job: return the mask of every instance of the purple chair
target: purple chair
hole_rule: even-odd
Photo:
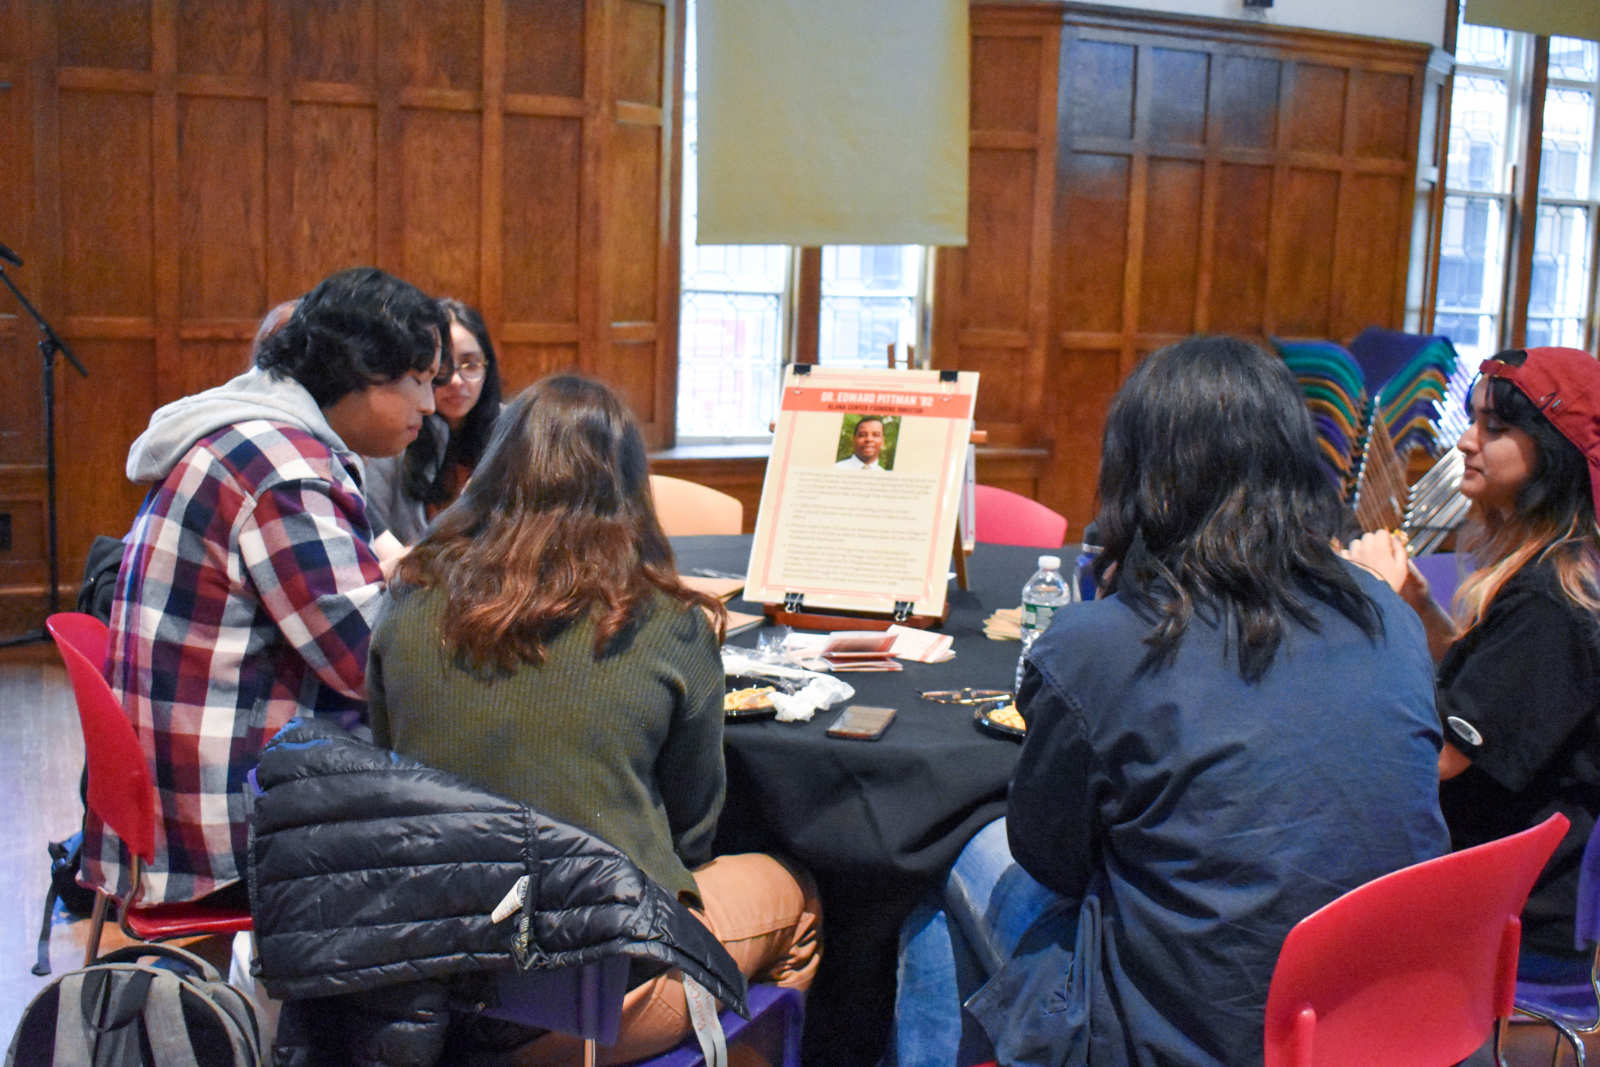
[[[627,957],[613,956],[590,963],[546,971],[506,972],[499,977],[497,1003],[483,1010],[484,1015],[528,1026],[561,1031],[584,1039],[584,1067],[591,1067],[598,1062],[598,1046],[615,1044],[620,1030],[620,1014],[629,971]],[[751,984],[748,988],[748,1020],[728,1009],[718,1013],[728,1048],[751,1044],[763,1049],[781,1048],[781,1067],[799,1067],[805,1002],[800,991],[769,984]],[[701,1067],[706,1061],[693,1033],[673,1049],[634,1063],[631,1067]]]
[[[1574,929],[1575,947],[1592,947],[1594,952],[1587,981],[1577,980],[1565,983],[1517,981],[1515,1007],[1518,1012],[1553,1025],[1571,1044],[1579,1067],[1585,1065],[1585,1052],[1582,1037],[1600,1031],[1600,844],[1600,833],[1591,833],[1582,857],[1579,879]]]
[[[1428,582],[1431,596],[1448,610],[1451,606],[1455,591],[1463,575],[1461,568],[1465,561],[1452,552],[1421,554],[1412,560]]]
[[[781,1040],[781,1067],[800,1067],[800,1049],[803,1026],[804,1002],[802,994],[793,989],[767,984],[753,984],[749,986],[748,1003],[751,1017],[747,1020],[729,1011],[720,1012],[720,1016],[728,1046],[762,1043],[758,1047],[771,1048]],[[675,1048],[650,1059],[637,1063],[633,1067],[702,1067],[705,1061],[696,1039],[691,1036]]]

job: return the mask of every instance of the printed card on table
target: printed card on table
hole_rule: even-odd
[[[943,610],[970,439],[978,374],[926,370],[854,370],[814,367],[804,374],[791,367],[787,375],[746,578],[746,599],[779,604],[799,594],[803,610],[825,609],[894,614],[897,605],[909,604],[912,615],[939,615]]]

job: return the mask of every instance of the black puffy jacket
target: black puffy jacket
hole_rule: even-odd
[[[726,1006],[745,1014],[746,983],[723,946],[677,898],[646,877],[626,855],[592,835],[409,759],[362,742],[326,723],[296,719],[274,737],[254,773],[256,792],[250,826],[248,879],[259,957],[258,974],[271,995],[286,1000],[362,994],[366,1003],[415,1031],[420,1003],[430,1004],[426,1033],[399,1036],[406,1053],[375,1057],[388,1062],[427,1062],[447,1020],[439,980],[511,968],[552,969],[619,955],[683,970]],[[521,911],[496,924],[490,914],[524,874],[530,881]],[[287,1018],[291,1035],[303,1021]]]

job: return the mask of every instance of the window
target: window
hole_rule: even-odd
[[[1596,248],[1600,193],[1596,180],[1595,151],[1600,110],[1600,44],[1568,38],[1550,38],[1545,70],[1546,86],[1542,99],[1523,105],[1538,52],[1530,35],[1463,23],[1459,25],[1440,248],[1433,332],[1449,335],[1468,366],[1508,344],[1590,347],[1595,341],[1597,293]],[[1516,175],[1534,161],[1522,159],[1533,108],[1541,119],[1537,204],[1530,209],[1531,264],[1527,308],[1507,308],[1508,284],[1515,255],[1511,247]]]
[[[903,352],[916,341],[925,319],[927,250],[919,246],[829,246],[821,250],[819,285],[802,285],[805,257],[789,246],[699,246],[695,244],[697,130],[694,1],[689,0],[685,66],[683,201],[677,436],[679,444],[732,443],[768,440],[776,416],[783,366],[790,362],[814,362],[838,366],[885,367],[890,343]],[[815,351],[796,350],[801,336],[815,337]],[[802,319],[816,327],[808,332],[795,328]]]
[[[1516,142],[1512,104],[1519,78],[1518,52],[1508,31],[1461,24],[1451,114],[1434,330],[1450,337],[1466,363],[1476,366],[1481,358],[1497,350],[1505,276],[1504,248],[1511,189],[1507,146]]]

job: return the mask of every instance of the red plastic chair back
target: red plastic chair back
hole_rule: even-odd
[[[1064,544],[1069,520],[1048,507],[1020,494],[995,487],[978,484],[975,488],[975,541],[984,543],[1053,549],[1059,549]]]
[[[1299,922],[1284,940],[1269,989],[1265,1025],[1265,1067],[1343,1067],[1350,1064],[1453,1064],[1473,1053],[1512,1011],[1520,935],[1520,914],[1534,882],[1569,825],[1558,813],[1537,826],[1505,838],[1404,868],[1351,890]]]
[[[104,677],[108,640],[107,626],[94,616],[81,613],[56,613],[47,618],[46,627],[54,639],[68,671],[80,717],[88,772],[88,807],[127,844],[131,852],[148,864],[154,855],[155,797],[152,780],[134,726]]]

